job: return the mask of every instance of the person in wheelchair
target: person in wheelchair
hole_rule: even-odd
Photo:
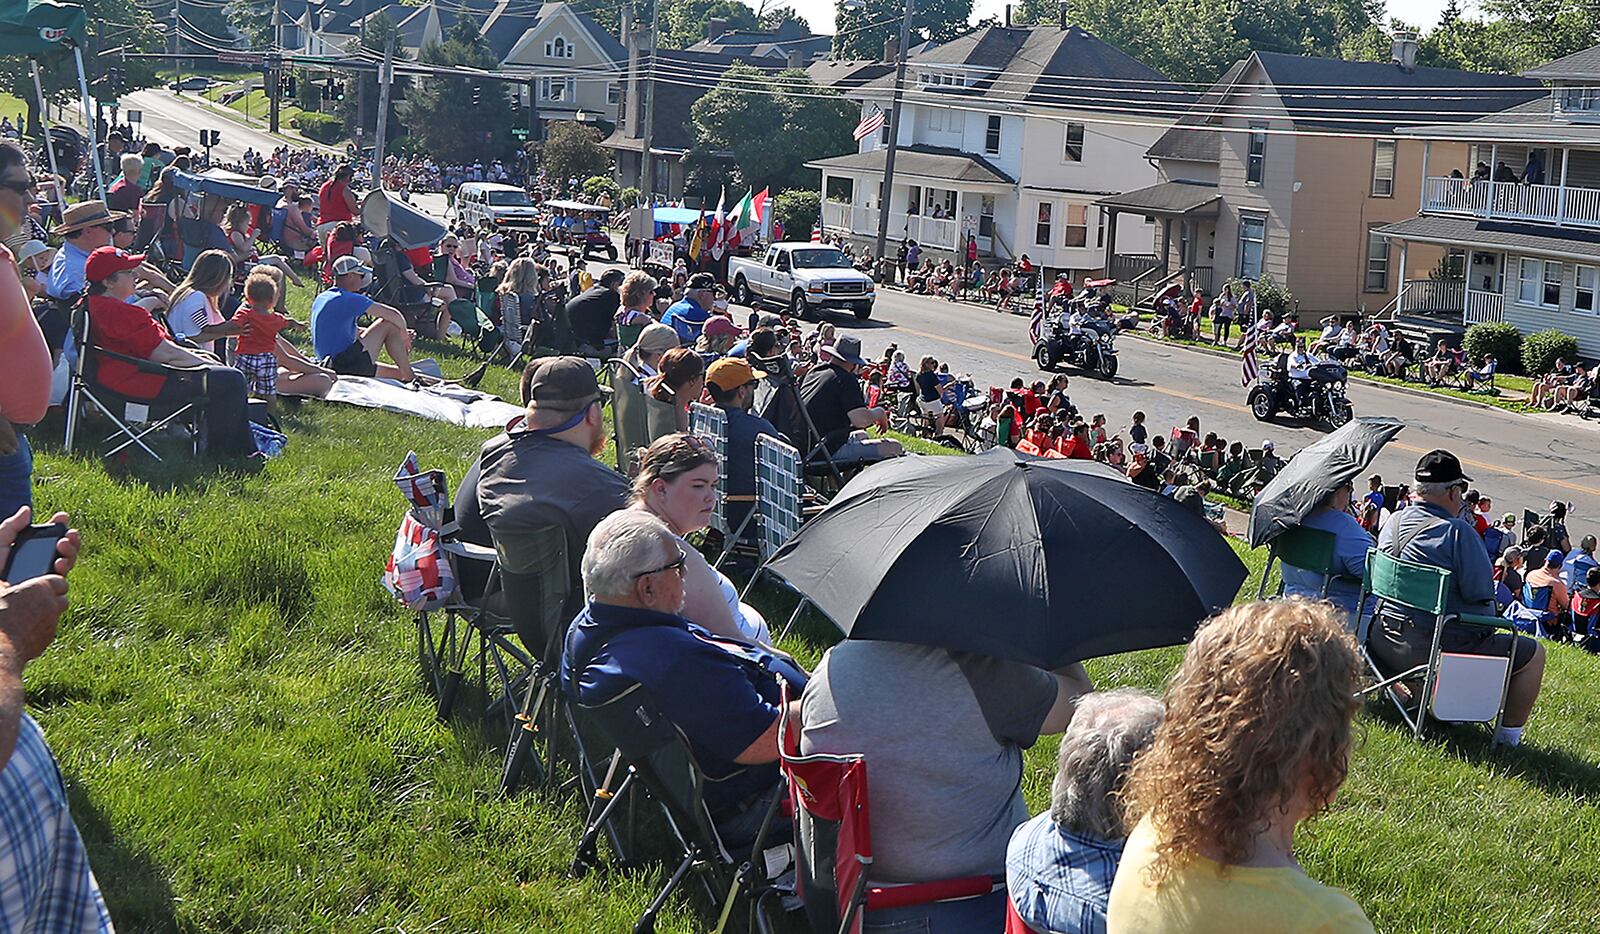
[[[580,567],[588,603],[572,622],[564,640],[560,666],[561,690],[582,707],[602,706],[639,686],[683,735],[705,777],[704,801],[724,846],[732,853],[753,843],[773,802],[787,792],[777,766],[782,680],[797,695],[809,678],[792,659],[765,647],[718,638],[683,617],[687,552],[663,520],[644,510],[626,509],[606,517],[590,533]],[[790,701],[789,715],[799,717],[799,701]]]
[[[1432,450],[1421,457],[1415,471],[1416,490],[1421,501],[1394,514],[1381,531],[1377,548],[1394,557],[1451,571],[1444,610],[1451,615],[1463,613],[1497,616],[1495,583],[1487,551],[1473,526],[1460,516],[1470,478],[1463,473],[1459,459],[1447,450]],[[1512,657],[1512,673],[1497,741],[1517,746],[1537,699],[1545,666],[1545,648],[1532,638],[1454,621],[1447,623],[1439,635],[1442,651]],[[1434,637],[1434,619],[1399,607],[1378,606],[1367,636],[1368,647],[1380,667],[1397,674],[1428,662]]]

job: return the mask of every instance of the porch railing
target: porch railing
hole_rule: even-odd
[[[1426,212],[1466,215],[1489,219],[1524,221],[1600,229],[1600,189],[1557,185],[1531,185],[1514,182],[1473,181],[1446,177],[1429,177],[1425,184],[1424,208]]]
[[[926,248],[953,250],[957,247],[957,221],[952,218],[935,218],[930,216],[891,211],[888,232],[889,240],[897,242],[905,238],[913,239]],[[823,205],[823,222],[829,228],[835,230],[843,229],[860,236],[876,236],[880,216],[876,208],[826,200]]]
[[[1503,311],[1504,299],[1501,293],[1467,289],[1465,295],[1463,323],[1469,325],[1490,322],[1502,322],[1504,318]]]
[[[1421,279],[1404,281],[1400,294],[1399,313],[1406,314],[1451,315],[1460,311],[1464,306],[1466,287],[1464,280],[1442,280]]]

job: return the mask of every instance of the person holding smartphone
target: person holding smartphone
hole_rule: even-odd
[[[53,515],[50,526],[30,527],[31,509],[25,506],[0,523],[0,566],[6,569],[0,584],[0,850],[11,857],[0,863],[0,890],[8,894],[0,902],[0,929],[110,931],[112,924],[77,828],[69,812],[67,796],[58,767],[38,724],[23,711],[22,671],[26,664],[43,653],[55,636],[57,621],[67,605],[67,577],[78,556],[81,539],[64,512]]]

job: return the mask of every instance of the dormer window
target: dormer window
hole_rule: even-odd
[[[545,57],[559,59],[569,59],[573,57],[574,51],[572,44],[563,36],[559,35],[545,43]]]

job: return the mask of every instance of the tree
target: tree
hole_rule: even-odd
[[[786,23],[796,23],[807,32],[811,32],[810,23],[791,6],[783,5],[766,10],[759,18],[759,28],[763,30],[776,31]]]
[[[512,120],[505,84],[494,80],[452,76],[424,78],[408,91],[407,98],[399,107],[400,116],[412,133],[435,158],[446,161],[484,160],[505,155],[514,144],[509,132]],[[472,19],[463,16],[444,35],[441,41],[428,44],[421,52],[420,60],[429,64],[494,70],[498,63]]]
[[[83,57],[90,83],[105,76],[112,67],[120,68],[124,76],[121,92],[136,90],[156,84],[155,66],[148,62],[96,54],[97,49],[123,46],[131,53],[162,50],[163,32],[150,13],[135,0],[83,0],[87,21],[88,41]],[[64,105],[75,102],[78,95],[76,68],[69,51],[63,50],[39,57],[40,79],[45,95],[51,102]],[[31,58],[23,56],[0,56],[0,88],[25,102],[29,127],[38,128],[38,101],[32,79]],[[91,93],[111,100],[109,88],[103,83],[91,89]]]
[[[864,0],[860,8],[852,11],[840,4],[836,15],[837,47],[836,56],[840,58],[878,59],[882,55],[886,40],[898,37],[904,6],[902,0]],[[924,41],[946,42],[968,31],[972,8],[972,0],[918,0],[911,23],[912,46]]]
[[[1546,61],[1544,54],[1531,54],[1527,44],[1518,41],[1516,36],[1517,26],[1504,18],[1490,21],[1464,18],[1455,0],[1451,0],[1441,15],[1439,22],[1419,43],[1418,62],[1428,66],[1497,73],[1516,73]]]
[[[1479,5],[1487,23],[1504,28],[1503,36],[1509,44],[1513,59],[1521,62],[1542,63],[1600,44],[1600,5],[1591,0],[1541,0],[1535,3],[1520,3],[1513,0],[1483,0]]]
[[[755,10],[738,0],[666,0],[661,7],[660,27],[660,41],[663,48],[685,48],[705,38],[707,24],[711,18],[724,19],[728,30],[750,30],[759,27]]]
[[[690,113],[699,152],[731,151],[746,183],[757,188],[815,187],[816,172],[804,168],[804,163],[855,148],[852,133],[856,121],[854,107],[836,95],[816,85],[802,69],[787,69],[773,75],[741,62],[730,67],[719,84],[693,105]]]
[[[816,224],[821,210],[819,192],[813,189],[793,189],[782,193],[775,198],[773,210],[775,218],[782,223],[787,239],[794,240],[805,240]]]
[[[597,131],[580,123],[563,121],[550,124],[541,148],[540,165],[548,177],[559,184],[570,178],[586,179],[596,175],[610,174],[610,161],[606,150],[599,145],[600,136]]]
[[[349,135],[355,136],[358,128],[366,132],[375,132],[381,91],[376,71],[359,71],[348,81],[344,99],[338,103],[338,112]],[[403,61],[406,57],[404,51],[398,47],[398,27],[387,11],[381,10],[363,22],[360,38],[360,48],[370,54],[382,57],[389,42],[396,40],[395,61]],[[391,89],[391,118],[397,118],[399,105]]]

